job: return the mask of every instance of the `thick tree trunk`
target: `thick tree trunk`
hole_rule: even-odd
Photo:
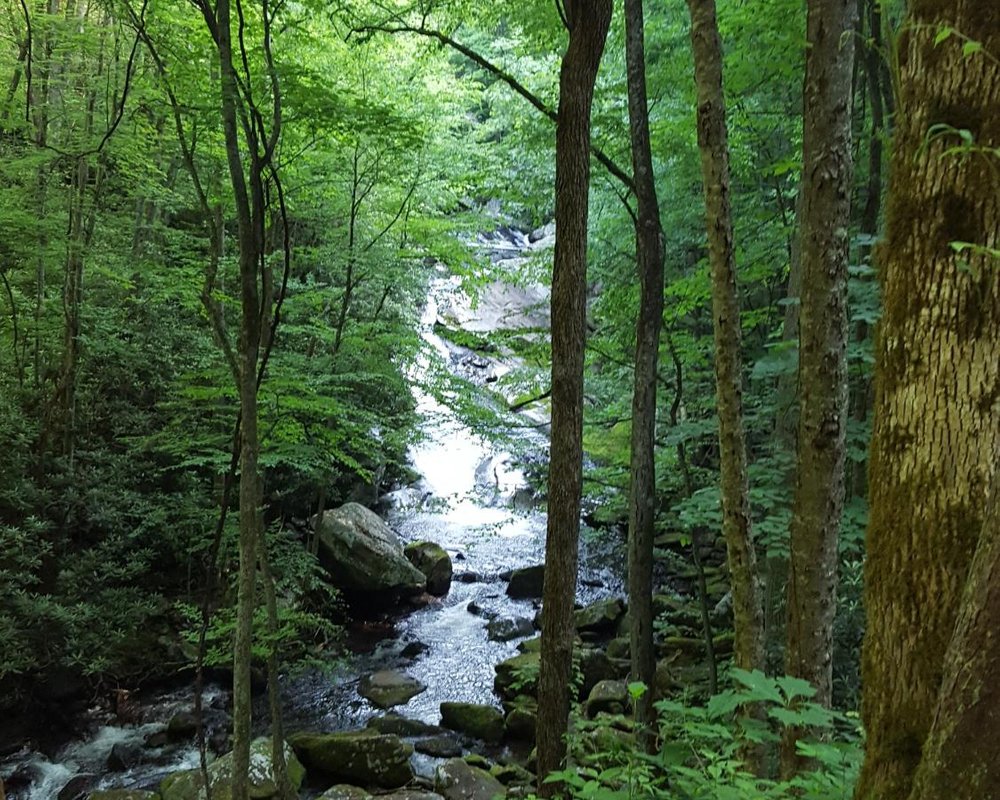
[[[645,62],[643,0],[625,0],[626,55],[631,144],[634,180],[638,208],[635,227],[637,261],[640,284],[640,306],[636,329],[636,345],[631,427],[628,572],[632,680],[644,683],[649,689],[636,702],[636,720],[646,729],[645,744],[651,748],[656,738],[648,733],[654,718],[652,689],[655,670],[653,646],[652,580],[656,499],[656,483],[654,449],[656,418],[656,391],[660,333],[662,325],[664,278],[664,243],[655,186],[649,128]]]
[[[715,362],[720,438],[720,482],[723,516],[723,531],[726,541],[733,600],[735,635],[733,664],[745,670],[761,669],[763,665],[763,611],[755,551],[752,536],[748,491],[747,456],[743,423],[742,395],[741,324],[735,265],[730,197],[729,159],[722,77],[722,48],[717,24],[715,0],[688,0],[692,23],[691,31],[698,102],[698,134],[706,207],[709,251],[712,274],[712,296],[715,343]]]
[[[945,654],[955,626],[958,604],[983,522],[988,489],[996,472],[1000,430],[1000,279],[996,258],[984,248],[1000,248],[1000,208],[996,188],[996,157],[983,149],[1000,147],[1000,65],[992,54],[1000,53],[1000,6],[975,0],[914,1],[899,41],[899,84],[886,216],[886,237],[877,252],[883,283],[884,310],[877,341],[873,438],[869,471],[870,517],[865,582],[865,602],[868,620],[863,656],[863,715],[868,738],[865,761],[855,796],[861,800],[906,800],[942,687]],[[957,34],[934,44],[944,26],[981,42],[984,51],[965,55],[966,41]],[[958,131],[967,131],[973,143],[967,146]]]
[[[944,662],[944,676],[931,729],[924,746],[922,761],[916,775],[911,800],[976,800],[994,796],[1000,784],[1000,761],[997,757],[996,742],[990,734],[1000,730],[1000,620],[1000,482],[994,476],[994,490],[968,579],[954,634]],[[994,454],[994,463],[1000,462],[1000,450]]]
[[[848,411],[847,341],[848,337],[847,292],[850,205],[852,173],[851,124],[853,46],[856,0],[814,0],[808,4],[806,73],[804,89],[803,198],[801,225],[802,292],[800,305],[799,396],[796,485],[791,522],[787,614],[786,673],[808,680],[817,689],[816,701],[829,706],[832,686],[832,646],[838,560],[838,539],[844,499],[845,446]],[[782,752],[783,773],[790,774],[798,768],[795,746],[796,731],[790,729],[785,736]]]
[[[590,115],[597,72],[610,24],[612,0],[566,0],[563,5],[570,38],[560,74],[560,101],[556,137],[556,237],[551,300],[552,336],[552,408],[542,646],[539,685],[538,748],[539,795],[550,798],[556,790],[556,785],[543,783],[546,774],[559,768],[564,757],[570,699],[574,630],[572,618],[577,576],[579,518],[582,484],[582,440],[583,374],[586,327],[586,272],[590,161]]]

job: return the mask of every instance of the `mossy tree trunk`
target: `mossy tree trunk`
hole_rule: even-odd
[[[856,791],[857,800],[907,800],[934,717],[945,668],[944,658],[956,624],[959,603],[983,524],[987,493],[996,473],[1000,428],[1000,271],[994,251],[1000,247],[1000,202],[997,191],[998,159],[986,148],[1000,148],[1000,6],[978,0],[914,0],[898,44],[899,81],[886,216],[886,238],[876,252],[883,283],[884,309],[876,350],[874,424],[869,471],[870,517],[865,582],[865,603],[868,618],[862,665],[863,716],[868,738],[865,761]]]
[[[737,289],[730,194],[729,158],[722,75],[722,48],[717,21],[715,0],[688,0],[698,103],[697,120],[707,218],[708,242],[712,276],[712,296],[720,450],[720,482],[724,532],[732,590],[735,632],[733,665],[746,670],[762,669],[764,656],[763,608],[752,532],[748,490],[747,457],[743,419],[740,303]]]
[[[545,573],[543,595],[544,608],[539,689],[538,732],[538,793],[551,798],[558,786],[542,782],[547,774],[559,768],[564,758],[572,679],[573,613],[578,565],[578,541],[582,480],[582,430],[584,353],[586,333],[586,274],[590,163],[590,118],[595,82],[610,23],[612,0],[567,0],[561,5],[570,39],[560,73],[560,100],[556,136],[556,187],[555,208],[556,236],[551,299],[552,339],[552,407]]]
[[[808,680],[817,689],[816,701],[828,706],[831,702],[833,625],[835,613],[839,531],[844,499],[845,450],[848,409],[847,343],[848,335],[847,291],[852,163],[851,140],[852,79],[856,0],[813,0],[807,7],[807,49],[804,94],[803,166],[801,231],[802,286],[799,323],[799,413],[796,482],[790,531],[790,552],[787,598],[786,673]],[[787,775],[798,769],[794,729],[785,734],[782,750],[782,770]]]
[[[645,746],[652,747],[656,736],[649,735],[654,716],[652,691],[655,669],[653,639],[652,580],[656,499],[656,481],[654,451],[656,420],[656,392],[660,334],[662,326],[664,279],[664,245],[653,169],[646,85],[643,0],[625,0],[626,57],[631,146],[637,209],[635,224],[637,262],[640,285],[640,307],[637,321],[630,457],[630,471],[628,571],[630,619],[631,680],[643,682],[649,689],[636,702],[636,720],[645,727]]]

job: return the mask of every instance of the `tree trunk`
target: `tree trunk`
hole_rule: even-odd
[[[976,800],[993,796],[1000,785],[1000,761],[997,757],[996,741],[989,734],[1000,729],[1000,618],[1000,483],[995,476],[993,494],[970,571],[954,634],[945,659],[944,676],[931,729],[923,749],[923,757],[915,779],[911,800]],[[999,450],[994,456],[994,463],[1000,461]]]
[[[1000,442],[1000,274],[995,257],[986,249],[1000,246],[1000,208],[996,192],[996,157],[980,148],[1000,148],[1000,65],[992,55],[1000,51],[1000,6],[976,0],[913,2],[899,42],[899,94],[896,107],[884,243],[876,250],[883,284],[884,311],[877,340],[873,437],[869,470],[870,517],[865,580],[865,603],[868,619],[862,664],[864,721],[868,737],[865,761],[855,795],[860,800],[904,800],[909,797],[914,776],[933,717],[962,592],[982,525],[988,489],[997,471],[996,455]],[[984,51],[967,54],[966,40],[956,34],[934,44],[944,26],[981,42]],[[957,130],[967,131],[973,144],[967,144]]]
[[[655,736],[650,734],[655,715],[653,709],[653,691],[654,673],[652,587],[656,493],[655,459],[656,391],[660,333],[662,325],[664,281],[664,246],[657,199],[650,141],[644,46],[643,0],[625,0],[626,55],[631,145],[635,189],[638,209],[635,226],[637,263],[640,283],[640,306],[636,329],[636,343],[631,425],[628,570],[631,660],[631,679],[646,684],[647,690],[636,702],[636,720],[643,727],[646,749],[655,744]]]
[[[706,206],[708,241],[712,275],[712,294],[720,449],[720,482],[724,536],[726,541],[733,600],[735,635],[733,665],[746,670],[762,669],[763,665],[763,611],[752,532],[748,493],[747,456],[743,424],[740,308],[736,279],[730,199],[729,159],[722,76],[722,46],[717,23],[715,0],[687,0],[692,20],[691,34],[698,102],[698,135]]]
[[[803,163],[801,236],[802,292],[800,305],[799,396],[796,485],[791,522],[787,614],[786,673],[809,681],[816,689],[815,702],[830,705],[832,684],[832,646],[838,564],[838,539],[844,499],[845,444],[848,413],[848,382],[846,353],[848,333],[847,293],[850,205],[852,172],[851,127],[853,44],[856,0],[815,0],[808,5],[806,74],[804,89]],[[785,775],[795,772],[799,764],[794,745],[799,731],[787,730],[782,747],[782,770]]]
[[[542,782],[548,773],[559,768],[564,758],[572,679],[573,612],[578,564],[578,541],[582,478],[583,367],[586,330],[586,274],[590,160],[590,118],[595,82],[610,23],[612,0],[567,0],[562,4],[570,39],[560,73],[560,103],[556,135],[556,234],[551,303],[552,333],[552,409],[542,644],[539,684],[538,743],[539,795],[551,798],[558,786]]]

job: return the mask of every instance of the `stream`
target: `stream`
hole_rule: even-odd
[[[448,594],[424,607],[388,621],[375,643],[353,647],[335,670],[284,677],[282,688],[287,730],[343,730],[362,726],[380,712],[357,693],[360,678],[378,669],[397,669],[427,685],[427,689],[392,712],[430,723],[438,723],[440,703],[450,701],[500,704],[493,691],[494,665],[516,653],[518,641],[490,641],[485,627],[489,618],[535,617],[538,601],[510,599],[506,593],[506,576],[513,569],[543,562],[546,518],[527,490],[525,478],[512,456],[471,431],[453,411],[419,388],[434,359],[441,359],[456,373],[467,365],[472,352],[447,342],[433,331],[443,308],[455,303],[456,283],[443,270],[432,280],[421,331],[426,347],[412,374],[415,399],[425,422],[425,439],[410,451],[411,464],[422,477],[417,483],[384,496],[388,522],[404,542],[430,539],[445,548],[453,560],[454,577]],[[12,782],[8,800],[74,800],[73,779],[89,788],[151,788],[169,772],[197,766],[197,750],[190,744],[143,747],[146,737],[161,730],[174,713],[191,707],[190,687],[144,701],[143,724],[118,725],[103,723],[96,712],[85,737],[66,744],[51,757],[26,751],[0,766],[0,776],[16,772],[27,789]],[[585,535],[581,543],[581,568],[578,601],[584,603],[622,592],[621,569],[614,544],[595,544]],[[494,260],[530,257],[528,238],[507,235],[507,239],[489,244]],[[139,753],[135,762],[120,772],[109,772],[108,761],[113,751]],[[209,687],[206,705],[225,703],[225,694],[220,687]],[[489,359],[476,365],[497,374],[509,368],[501,361]],[[527,427],[540,452],[547,446],[544,433]],[[257,718],[265,725],[266,698],[259,698]],[[510,292],[501,286],[495,292],[508,306]],[[492,313],[488,299],[479,315]]]

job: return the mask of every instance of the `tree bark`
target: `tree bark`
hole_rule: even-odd
[[[723,520],[733,598],[735,636],[733,665],[746,670],[762,669],[763,665],[763,610],[751,524],[748,491],[747,459],[742,407],[741,321],[736,276],[730,196],[729,160],[722,74],[722,49],[716,16],[715,0],[687,0],[692,22],[691,31],[698,104],[698,136],[706,207],[708,239],[712,276],[712,295],[720,450],[720,484]]]
[[[1000,483],[995,476],[993,494],[970,571],[954,634],[945,659],[944,676],[931,729],[924,747],[922,761],[916,775],[911,800],[976,800],[992,796],[1000,784],[1000,761],[997,757],[996,741],[989,734],[1000,729],[1000,567]],[[999,450],[994,457],[994,463],[1000,460]]]
[[[847,289],[852,168],[851,125],[853,46],[856,0],[814,0],[808,4],[803,146],[803,201],[801,225],[802,293],[800,305],[799,396],[796,485],[791,519],[786,642],[786,673],[809,681],[816,689],[815,702],[831,704],[833,623],[835,614],[839,530],[844,500],[845,447],[848,412],[847,340],[848,336]],[[799,730],[786,730],[782,750],[782,772],[788,776],[799,767],[795,744]]]
[[[657,377],[660,332],[662,325],[664,281],[664,244],[655,185],[650,138],[646,83],[643,0],[625,0],[625,38],[631,145],[637,212],[635,223],[636,251],[640,285],[640,305],[637,323],[631,431],[628,549],[628,585],[630,620],[631,678],[646,684],[647,690],[636,702],[636,721],[642,726],[645,747],[650,750],[656,742],[651,730],[654,719],[653,692],[654,673],[652,588],[656,499],[655,448]]]
[[[538,793],[551,798],[558,786],[544,783],[545,775],[559,768],[564,758],[570,699],[574,630],[572,618],[577,576],[579,519],[582,484],[582,430],[584,353],[586,333],[586,273],[590,162],[590,118],[595,82],[610,23],[612,0],[567,0],[562,4],[570,39],[560,73],[560,102],[556,135],[556,233],[551,302],[552,334],[552,407],[545,576],[543,594],[544,607],[539,692],[538,735]]]
[[[856,791],[857,800],[904,800],[910,796],[913,779],[933,718],[944,670],[944,656],[955,627],[958,605],[983,523],[988,489],[996,473],[1000,428],[1000,272],[988,249],[1000,247],[1000,208],[996,188],[997,157],[981,148],[1000,148],[1000,65],[993,54],[1000,52],[1000,6],[975,0],[913,1],[899,41],[899,94],[896,105],[884,243],[876,250],[883,284],[884,311],[877,338],[874,419],[869,475],[870,513],[864,595],[868,619],[862,662],[863,716],[868,738],[865,761]],[[966,54],[964,35],[980,42],[984,51]],[[943,27],[960,32],[935,44]],[[957,133],[967,130],[971,145]]]

